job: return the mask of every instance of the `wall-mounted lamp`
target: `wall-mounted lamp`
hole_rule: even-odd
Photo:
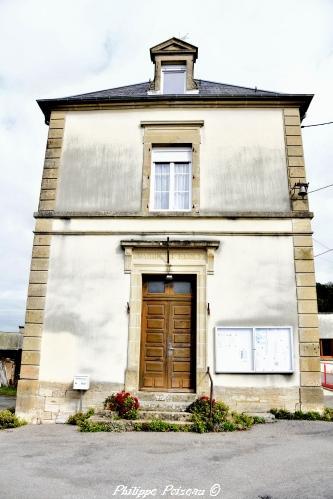
[[[301,182],[296,182],[292,188],[291,189],[292,193],[302,198],[303,199],[306,197],[308,190],[309,183]]]
[[[166,245],[167,247],[167,266],[166,264],[167,269],[167,273],[165,277],[165,281],[167,282],[171,282],[173,280],[173,276],[171,273],[171,269],[169,251],[169,237],[167,237]]]

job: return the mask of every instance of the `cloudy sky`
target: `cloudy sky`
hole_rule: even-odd
[[[199,57],[195,69],[197,78],[285,92],[316,94],[303,124],[333,121],[332,87],[333,65],[333,0],[319,0],[199,0],[121,0],[0,0],[0,166],[1,170],[0,197],[1,228],[0,253],[0,330],[15,330],[23,321],[32,244],[33,214],[37,207],[47,133],[36,99],[58,97],[146,81],[153,76],[149,53],[150,47],[173,36],[182,37],[199,47]],[[333,125],[303,129],[303,136],[307,173],[311,190],[333,182]],[[333,187],[310,195],[311,208],[315,213],[313,224],[316,254],[333,247]],[[315,258],[318,282],[333,281],[333,252]]]

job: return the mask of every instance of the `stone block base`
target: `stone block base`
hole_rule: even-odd
[[[302,411],[317,411],[322,412],[324,405],[324,401],[323,390],[321,386],[319,387],[300,387],[300,393],[302,405]]]
[[[16,408],[16,414],[31,423],[39,424],[42,423],[55,422],[60,415],[63,418],[75,413],[79,410],[80,402],[80,392],[72,389],[72,384],[49,382],[30,380],[20,380],[18,386]],[[92,383],[90,389],[82,395],[82,410],[85,411],[91,407],[97,410],[103,409],[103,405],[105,398],[114,392],[124,389],[124,385],[117,383]]]
[[[300,410],[299,392],[299,387],[285,388],[252,388],[247,387],[243,388],[235,387],[220,387],[216,386],[214,389],[214,396],[217,400],[221,400],[228,404],[232,410],[235,410],[239,412],[267,412],[273,408],[283,408],[291,411]]]

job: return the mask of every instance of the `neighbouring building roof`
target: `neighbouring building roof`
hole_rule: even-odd
[[[23,334],[21,333],[9,332],[0,332],[0,352],[3,350],[17,350],[22,349],[23,338]]]
[[[294,94],[282,93],[221,83],[214,82],[198,79],[194,79],[198,86],[198,93],[194,94],[175,94],[171,95],[165,94],[156,94],[152,95],[148,94],[150,82],[146,82],[77,95],[66,97],[51,99],[42,99],[37,101],[45,116],[46,123],[49,120],[51,111],[71,105],[116,102],[143,101],[147,102],[151,101],[176,100],[188,101],[207,100],[222,100],[249,101],[254,100],[279,101],[296,101],[299,103],[301,118],[304,117],[306,111],[313,97],[313,94]]]

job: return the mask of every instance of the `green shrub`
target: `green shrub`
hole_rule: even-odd
[[[297,420],[325,421],[333,421],[333,409],[329,408],[325,408],[322,414],[316,411],[306,411],[308,412],[299,411],[291,412],[284,409],[278,409],[274,408],[269,411],[275,416],[276,419]]]
[[[232,416],[233,420],[232,419],[233,424],[235,424],[237,430],[245,430],[253,426],[254,424],[254,418],[251,416],[247,415],[244,413],[240,413],[232,412]]]
[[[188,411],[192,413],[191,421],[193,422],[192,430],[199,433],[212,432],[220,432],[240,430],[245,430],[253,426],[254,422],[253,418],[243,413],[239,413],[235,412],[229,413],[229,408],[225,403],[212,400],[212,405],[209,397],[204,396],[196,400],[188,407]]]
[[[17,388],[14,386],[0,386],[0,395],[3,396],[16,396]]]
[[[104,404],[104,408],[112,411],[116,411],[120,418],[131,420],[138,418],[138,411],[140,404],[138,398],[123,390],[123,391],[113,394],[105,399]]]
[[[294,415],[294,419],[297,420],[320,420],[322,419],[322,415],[319,412],[313,411],[304,412],[300,411],[295,411]]]
[[[2,410],[4,411],[0,411],[0,430],[3,429],[14,428],[22,426],[28,423],[25,421],[19,418],[9,410]]]
[[[190,425],[178,425],[175,423],[168,422],[158,419],[154,419],[146,422],[135,423],[133,427],[134,431],[155,432],[188,432],[190,429]]]
[[[80,426],[83,422],[90,418],[94,413],[94,409],[91,408],[90,407],[86,413],[80,412],[78,412],[73,415],[69,416],[69,417],[66,422],[67,424]]]
[[[204,433],[209,431],[207,425],[207,421],[200,414],[196,413],[192,413],[192,417],[191,420],[193,423],[192,430],[195,432],[200,433]]]
[[[266,422],[265,418],[260,416],[252,416],[253,418],[254,424],[265,424]]]
[[[80,423],[79,427],[79,431],[82,432],[121,432],[126,431],[126,430],[125,426],[121,423],[116,421],[104,422],[95,422],[85,419]]]
[[[84,432],[121,432],[128,431],[159,432],[185,432],[189,431],[189,425],[178,425],[174,423],[167,422],[157,419],[150,421],[133,423],[133,425],[128,425],[121,421],[117,420],[105,422],[96,422],[85,420],[79,425],[79,431]]]
[[[270,413],[274,415],[276,419],[285,419],[289,420],[294,419],[294,415],[291,412],[284,409],[280,409],[274,408],[270,410]]]
[[[326,421],[333,421],[333,408],[325,408],[323,414],[323,420]]]
[[[224,431],[229,432],[234,431],[238,429],[236,425],[232,422],[230,421],[225,421],[221,426],[221,430],[219,431]]]

